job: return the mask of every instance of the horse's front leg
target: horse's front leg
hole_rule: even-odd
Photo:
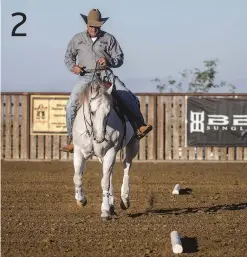
[[[82,185],[82,177],[85,167],[86,161],[83,156],[80,149],[76,147],[74,149],[74,177],[73,177],[75,188],[75,198],[78,205],[79,206],[81,207],[86,205],[87,204],[87,200],[83,192]]]
[[[103,193],[103,196],[101,208],[101,217],[106,220],[110,218],[110,205],[114,204],[113,203],[113,197],[112,192],[113,194],[113,188],[111,185],[111,177],[113,169],[113,167],[115,163],[116,154],[115,149],[111,148],[113,149],[109,149],[103,159],[103,176],[101,181],[101,185]]]

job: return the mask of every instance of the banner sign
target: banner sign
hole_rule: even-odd
[[[188,97],[187,102],[187,146],[247,146],[247,99],[213,98],[208,98]]]
[[[31,95],[30,127],[30,135],[60,135],[67,134],[66,119],[66,105],[68,101],[69,96],[45,95]]]

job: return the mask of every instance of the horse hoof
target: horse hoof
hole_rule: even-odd
[[[78,206],[81,207],[86,205],[87,204],[87,200],[85,196],[83,200],[76,200]]]
[[[107,210],[103,210],[101,214],[101,217],[103,221],[106,221],[110,220],[111,217],[109,212]]]
[[[102,221],[106,222],[110,220],[112,218],[108,217],[102,217]]]
[[[110,211],[109,211],[111,216],[116,215],[117,215],[115,211],[115,209],[114,205],[110,205]]]
[[[120,205],[121,209],[126,210],[130,207],[130,203],[129,199],[124,199],[124,202],[121,197]]]

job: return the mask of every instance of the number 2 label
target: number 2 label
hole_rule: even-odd
[[[25,36],[28,34],[24,33],[16,33],[17,28],[18,28],[26,22],[27,18],[25,14],[21,12],[15,12],[17,13],[13,13],[12,16],[12,17],[16,16],[20,16],[22,17],[22,21],[21,21],[15,25],[12,31],[12,36]]]

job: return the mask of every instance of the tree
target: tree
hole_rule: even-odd
[[[207,60],[203,62],[204,64],[204,69],[202,70],[196,68],[193,70],[184,70],[184,71],[180,73],[181,77],[179,81],[180,82],[178,82],[170,77],[166,83],[162,83],[160,79],[158,77],[150,81],[153,82],[157,85],[156,86],[157,90],[161,93],[165,91],[166,90],[171,92],[178,91],[182,92],[181,91],[186,79],[188,82],[188,92],[209,92],[212,88],[228,87],[229,92],[234,93],[236,88],[234,84],[228,84],[224,81],[221,81],[218,85],[215,81],[215,79],[217,72],[216,70],[217,68],[218,59],[215,60]]]
[[[182,84],[180,81],[177,85],[176,82],[176,81],[170,77],[169,78],[167,82],[166,83],[162,83],[160,79],[157,77],[150,81],[153,82],[157,85],[156,86],[157,90],[161,93],[162,93],[167,90],[167,91],[172,92],[174,91],[174,88],[180,90],[178,91],[182,91]]]
[[[152,79],[151,82],[154,82],[156,85],[156,87],[159,92],[159,93],[163,93],[163,90],[164,92],[166,88],[166,84],[162,84],[160,79],[156,77],[157,78]]]

